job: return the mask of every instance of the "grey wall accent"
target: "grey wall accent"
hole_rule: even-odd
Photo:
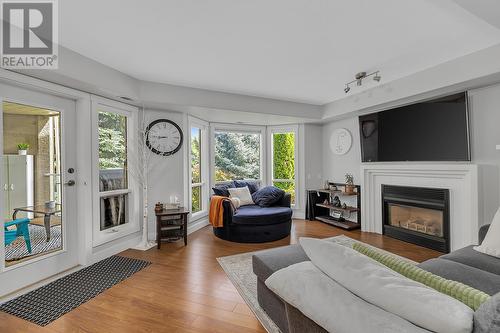
[[[496,150],[496,145],[500,145],[500,85],[494,85],[469,91],[469,109],[470,113],[472,162],[478,165],[479,171],[479,225],[489,224],[500,205],[500,150]],[[323,125],[323,174],[325,179],[343,182],[345,173],[349,172],[354,175],[356,184],[360,182],[360,171],[361,161],[359,127],[357,117],[352,117]],[[345,155],[339,156],[332,153],[329,146],[329,140],[333,130],[339,128],[347,128],[353,136],[353,148]],[[446,135],[446,129],[443,129],[443,135]]]
[[[305,189],[313,189],[321,187],[323,183],[323,152],[322,148],[323,146],[322,125],[306,124],[304,126],[304,169],[304,179]]]
[[[472,159],[474,163],[478,164],[479,172],[479,201],[480,225],[490,223],[500,204],[500,150],[496,150],[496,145],[500,145],[500,85],[496,85],[469,91],[469,104],[471,128],[471,141]]]

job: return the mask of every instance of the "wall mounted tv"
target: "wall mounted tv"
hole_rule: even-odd
[[[400,107],[359,117],[362,161],[367,162],[423,161],[470,161],[469,120],[467,106],[467,93],[462,93]]]

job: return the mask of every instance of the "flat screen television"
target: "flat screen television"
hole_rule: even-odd
[[[467,93],[460,93],[437,99],[422,102],[362,116],[359,117],[362,161],[367,162],[425,161],[470,161],[469,119],[467,105]]]

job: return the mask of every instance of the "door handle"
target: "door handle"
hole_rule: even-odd
[[[8,191],[8,189],[9,189],[7,184],[4,184],[4,191]]]
[[[15,187],[14,188],[14,184],[10,184],[10,190],[13,191],[14,191]]]
[[[73,180],[69,180],[69,181],[64,183],[64,185],[71,186],[73,186],[77,183]]]

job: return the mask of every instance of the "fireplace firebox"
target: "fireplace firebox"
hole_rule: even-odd
[[[383,233],[388,236],[415,244],[446,253],[450,252],[449,219],[449,189],[444,189],[413,187],[386,185],[382,185],[382,195]]]

